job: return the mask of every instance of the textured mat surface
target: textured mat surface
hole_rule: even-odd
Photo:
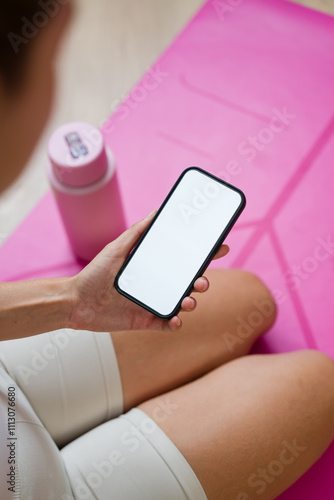
[[[258,273],[273,291],[280,307],[277,324],[257,346],[258,352],[281,352],[304,348],[317,348],[334,357],[333,323],[334,265],[333,196],[334,172],[334,107],[332,93],[334,77],[334,18],[279,0],[246,0],[238,2],[217,0],[208,2],[194,19],[133,90],[104,126],[103,131],[117,158],[119,176],[128,224],[132,223],[158,207],[181,171],[190,165],[198,165],[240,187],[247,195],[248,205],[239,222],[228,238],[231,251],[228,257],[214,266],[244,267]],[[49,192],[0,251],[0,281],[73,275],[81,268],[71,253],[52,196]],[[332,473],[334,450],[333,445],[322,459],[281,498],[288,500],[297,498],[331,500],[334,494],[334,477]]]

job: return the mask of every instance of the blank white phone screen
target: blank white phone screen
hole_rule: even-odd
[[[239,192],[234,190],[196,169],[190,169],[185,174],[161,212],[157,216],[146,236],[119,277],[118,284],[123,291],[160,314],[165,315],[171,314],[184,294],[216,243],[242,202],[242,198]]]

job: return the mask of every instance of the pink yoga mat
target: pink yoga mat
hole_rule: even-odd
[[[258,273],[275,294],[279,307],[277,324],[257,345],[257,352],[284,352],[304,348],[316,348],[334,357],[333,325],[334,321],[334,241],[332,197],[333,188],[334,126],[333,86],[334,76],[334,18],[313,11],[282,0],[246,0],[238,2],[215,0],[208,2],[172,45],[133,90],[102,129],[117,159],[120,184],[128,223],[133,223],[158,207],[181,171],[192,165],[197,165],[235,184],[246,193],[248,203],[245,211],[227,241],[231,248],[230,256],[212,266],[242,267]],[[80,266],[72,254],[51,194],[48,193],[20,227],[0,250],[0,280],[5,281],[47,277],[70,276],[79,271]],[[282,499],[333,500],[334,478],[333,473],[334,449],[333,445],[311,470],[283,495]]]

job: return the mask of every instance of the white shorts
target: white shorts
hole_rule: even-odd
[[[181,453],[154,421],[137,408],[123,415],[123,396],[117,361],[110,335],[106,333],[79,332],[70,330],[59,330],[34,337],[0,343],[0,454],[1,458],[0,499],[42,500],[206,500],[206,495],[194,472]],[[8,388],[15,389],[15,425],[10,436],[8,427]]]

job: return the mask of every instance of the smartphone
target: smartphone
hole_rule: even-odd
[[[115,281],[115,287],[119,293],[161,318],[170,319],[180,311],[182,300],[192,292],[194,283],[205,271],[217,251],[245,207],[246,199],[242,191],[199,167],[190,167],[183,171],[172,188],[148,227],[132,251],[117,275]]]

